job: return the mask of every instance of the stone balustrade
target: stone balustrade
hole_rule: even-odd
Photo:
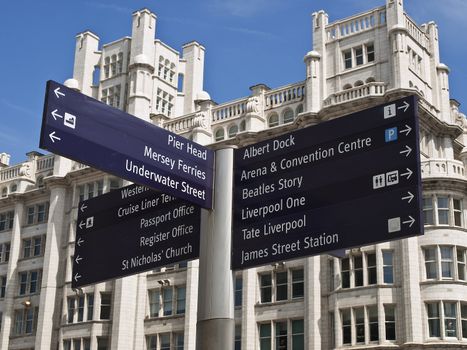
[[[328,107],[334,105],[351,101],[356,100],[362,98],[378,96],[383,96],[386,90],[386,83],[382,82],[370,82],[363,85],[340,91],[329,96],[324,100],[324,107]]]
[[[457,160],[437,159],[430,159],[421,162],[421,172],[422,178],[426,179],[428,178],[449,177],[454,178],[462,180],[466,180],[465,171],[465,167],[463,162]]]

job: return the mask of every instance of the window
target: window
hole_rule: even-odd
[[[152,290],[150,291],[149,292],[149,301],[150,313],[150,317],[159,317],[160,307],[160,294],[159,290]]]
[[[437,198],[438,212],[438,223],[441,225],[448,225],[449,223],[449,198],[447,197],[441,197],[441,196]]]
[[[179,314],[184,314],[185,312],[185,306],[186,292],[186,288],[184,287],[176,287],[177,300],[176,301],[176,313]]]
[[[155,334],[147,336],[146,340],[147,348],[149,350],[183,350],[184,346],[184,335],[181,331],[180,333],[167,333]],[[156,347],[158,343],[161,347]]]
[[[350,288],[350,258],[343,258],[341,261],[341,268],[342,284],[342,288]]]
[[[293,121],[294,119],[294,115],[292,110],[290,109],[286,109],[283,116],[283,122],[285,123],[289,123]]]
[[[443,302],[444,308],[444,317],[445,335],[448,337],[457,337],[456,320],[456,303],[450,302]]]
[[[440,316],[438,307],[438,303],[428,303],[426,304],[427,308],[427,314],[428,320],[429,336],[432,337],[440,337],[441,333],[440,332]]]
[[[429,247],[431,248],[425,248],[424,250],[425,264],[426,275],[426,279],[436,279],[437,277],[437,273],[436,252],[436,248],[435,248]]]
[[[44,254],[45,242],[45,235],[40,235],[42,236],[38,236],[30,238],[23,239],[22,244],[23,249],[22,252],[22,256],[23,258],[27,258],[41,256]]]
[[[119,84],[102,90],[102,93],[101,102],[113,107],[118,108],[120,107],[121,93],[121,85]]]
[[[38,293],[40,289],[41,279],[41,270],[35,270],[31,271],[19,272],[19,295],[21,296],[25,295]]]
[[[363,259],[361,255],[357,256],[354,256],[353,259],[354,269],[355,287],[362,286],[363,286]]]
[[[350,50],[343,52],[344,56],[344,65],[345,69],[349,69],[352,68],[352,51]]]
[[[302,320],[293,320],[292,323],[292,350],[301,350],[305,349],[304,344],[304,321]]]
[[[453,256],[452,247],[441,246],[440,248],[441,256],[441,277],[444,279],[449,279],[453,277]]]
[[[173,109],[174,105],[174,96],[163,90],[159,88],[157,89],[156,104],[156,109],[159,113],[164,115],[171,116],[172,114]]]
[[[369,253],[371,254],[366,254],[367,260],[368,281],[368,285],[372,285],[377,283],[377,278],[376,259],[376,254],[374,253]]]
[[[10,244],[9,242],[7,243],[0,243],[0,263],[5,263],[9,261],[10,253]]]
[[[235,299],[234,303],[235,307],[238,307],[242,305],[242,295],[243,281],[241,276],[237,276],[235,279]]]
[[[238,126],[234,124],[235,125],[231,125],[228,130],[228,137],[231,138],[235,137],[238,132]]]
[[[4,298],[6,294],[6,280],[7,280],[6,276],[0,276],[0,298]]]
[[[369,331],[370,341],[378,341],[379,339],[378,317],[377,307],[378,306],[370,306],[369,308],[368,306],[368,311]]]
[[[385,321],[385,328],[386,340],[390,340],[392,341],[396,340],[395,325],[395,306],[393,305],[384,305]]]
[[[292,298],[299,298],[304,297],[304,270],[302,269],[295,269],[297,270],[292,270]]]
[[[148,290],[149,304],[149,308],[150,318],[158,317],[169,316],[173,315],[175,309],[176,314],[181,314],[185,313],[186,301],[186,286],[177,286],[173,287],[167,287],[167,288]]]
[[[384,283],[389,284],[390,284],[394,283],[393,268],[393,251],[384,251],[382,252],[383,256],[383,275]]]
[[[343,344],[351,344],[351,309],[343,309],[345,310],[341,310],[342,328],[342,340]]]
[[[287,322],[276,322],[275,328],[276,332],[275,337],[276,349],[281,350],[286,350],[287,348]]]
[[[89,183],[80,185],[77,187],[79,195],[79,202],[92,198],[99,195],[103,194],[103,180],[93,182]]]
[[[261,303],[265,303],[273,301],[272,300],[272,278],[271,273],[267,273],[269,274],[264,274],[260,275],[260,293]]]
[[[462,338],[466,339],[467,337],[467,304],[463,303],[461,303],[461,322]]]
[[[465,248],[457,247],[457,267],[458,279],[461,280],[466,280],[466,252],[467,250]]]
[[[0,213],[0,231],[10,230],[13,228],[14,216],[14,211],[10,211],[6,212]]]
[[[105,337],[98,337],[97,340],[97,350],[107,350],[109,345],[109,338]]]
[[[46,222],[48,218],[48,212],[49,204],[47,201],[46,203],[42,203],[31,206],[28,206],[26,210],[27,214],[27,225],[37,224]]]
[[[225,129],[221,128],[217,130],[216,130],[215,135],[215,139],[216,143],[218,141],[222,141],[224,138],[224,130]]]
[[[279,125],[279,118],[278,114],[274,113],[268,117],[268,123],[269,127],[274,127]]]
[[[75,311],[75,298],[73,297],[68,297],[67,301],[68,309],[67,307],[68,312],[67,319],[67,323],[73,323]]]
[[[35,333],[37,325],[37,321],[38,307],[30,307],[22,309],[19,310],[15,310],[14,315],[14,325],[13,334],[17,336],[23,335],[27,335]]]
[[[364,63],[363,56],[363,48],[361,47],[357,48],[355,50],[356,65],[362,65]]]
[[[260,350],[271,350],[271,325],[272,324],[269,323],[265,324],[261,324],[259,325],[260,331],[259,329],[260,343]]]
[[[287,275],[287,271],[283,272],[280,272],[276,273],[276,301],[287,300],[288,298],[287,291],[288,287],[287,280],[288,276]]]
[[[108,320],[110,319],[111,305],[111,293],[100,293],[101,298],[100,317],[101,320]]]
[[[93,319],[94,303],[94,294],[92,293],[88,294],[86,294],[87,304],[87,320],[89,321]]]
[[[342,309],[340,310],[341,320],[342,341],[342,345],[368,344],[371,342],[375,342],[379,340],[378,309],[376,305],[371,305],[369,306],[364,306]]]
[[[234,350],[241,350],[241,325],[235,325],[235,329],[234,346]]]
[[[427,196],[423,198],[423,203],[424,225],[446,225],[464,227],[462,201],[461,199],[446,195],[433,195],[431,196]],[[435,209],[433,203],[437,204]]]
[[[366,46],[367,58],[367,62],[371,62],[375,61],[375,55],[374,46],[373,44],[369,44]]]

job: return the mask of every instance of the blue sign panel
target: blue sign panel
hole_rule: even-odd
[[[204,208],[212,209],[213,152],[205,147],[107,105],[55,82],[48,80],[47,85],[40,142],[40,147],[47,150],[120,177],[149,187],[188,201]]]
[[[132,185],[79,203],[72,276],[72,287],[75,288],[115,278],[126,276],[160,267],[198,258],[199,254],[200,217],[201,210],[198,206],[163,193],[153,191],[144,186]]]
[[[423,234],[420,205],[421,197],[421,183],[418,134],[417,102],[414,96],[403,99],[326,122],[236,150],[234,159],[235,169],[234,210],[232,240],[232,269],[239,269],[383,241]]]

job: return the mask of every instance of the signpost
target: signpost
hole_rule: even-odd
[[[207,209],[212,208],[213,152],[205,147],[107,105],[55,82],[47,81],[46,95],[41,132],[40,147],[50,151],[120,177],[183,199]]]
[[[421,186],[418,133],[417,104],[415,96],[403,99],[304,129],[236,150],[234,162],[234,209],[232,241],[232,269],[240,269],[346,248],[423,234],[423,225],[420,212]]]
[[[77,228],[72,278],[72,287],[76,288],[81,286],[130,275],[183,261],[199,258],[200,212],[200,208],[187,202],[179,200],[169,195],[155,192],[146,187],[138,185],[132,185],[80,203],[78,209]]]

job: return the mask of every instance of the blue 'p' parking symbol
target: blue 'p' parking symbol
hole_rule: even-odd
[[[385,130],[385,142],[389,142],[396,141],[398,137],[397,132],[397,127],[393,127]]]

